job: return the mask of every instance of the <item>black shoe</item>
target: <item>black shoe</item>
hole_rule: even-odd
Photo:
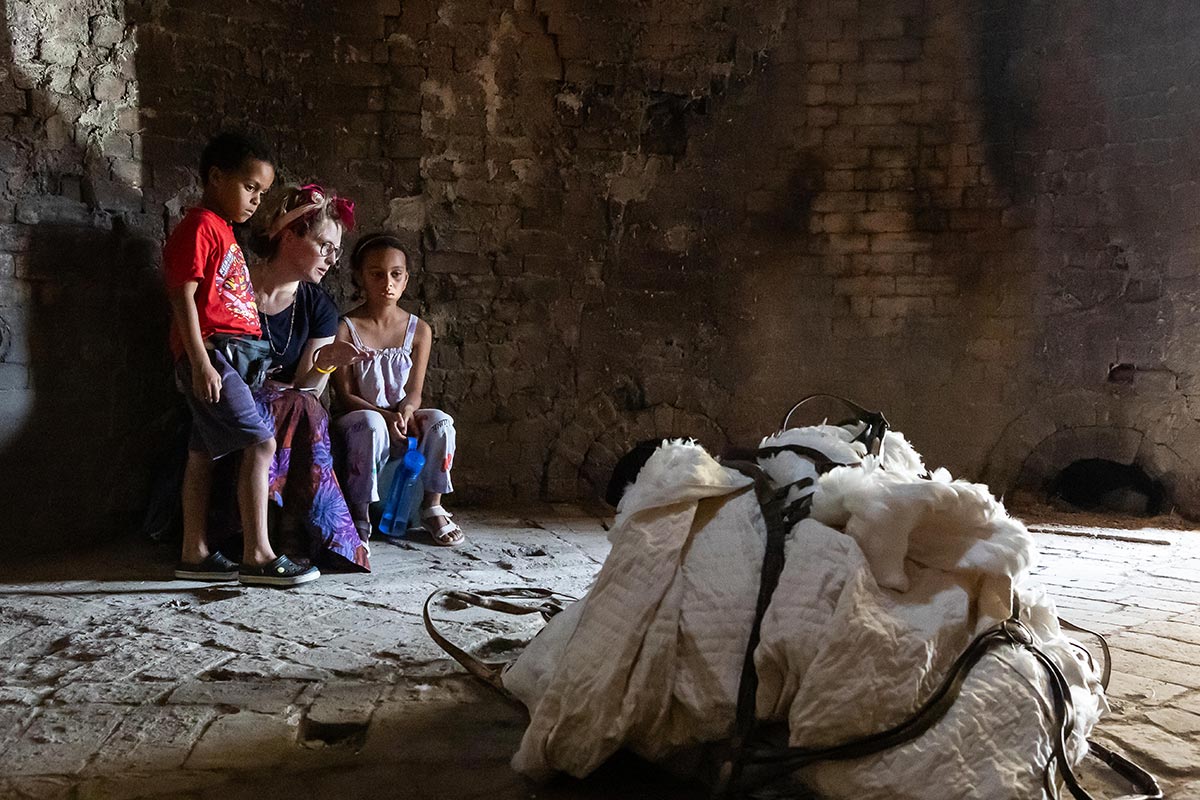
[[[240,566],[219,552],[214,551],[198,564],[191,564],[180,561],[174,572],[174,576],[179,579],[201,581],[230,581],[238,579]]]
[[[304,567],[296,564],[285,556],[281,555],[274,560],[261,566],[255,567],[243,564],[240,570],[239,580],[242,584],[251,585],[284,586],[294,586],[316,580],[321,574],[315,566]]]

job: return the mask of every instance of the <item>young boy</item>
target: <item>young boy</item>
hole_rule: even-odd
[[[303,567],[273,552],[267,533],[268,469],[275,449],[274,432],[259,415],[249,386],[213,341],[218,335],[258,340],[262,333],[245,259],[233,235],[232,222],[244,223],[253,215],[275,176],[269,152],[263,144],[243,134],[223,133],[212,139],[201,154],[200,170],[203,189],[201,206],[191,209],[167,240],[164,250],[164,276],[173,316],[171,341],[177,384],[187,399],[193,421],[183,488],[184,536],[181,561],[174,573],[177,578],[210,581],[239,579],[244,584],[293,586],[316,579],[321,573],[314,567]],[[237,491],[245,537],[241,565],[208,548],[205,536],[214,460],[241,452]]]

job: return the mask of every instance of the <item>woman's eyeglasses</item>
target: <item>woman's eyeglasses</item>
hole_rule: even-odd
[[[332,256],[333,262],[337,263],[340,259],[343,253],[343,247],[332,242],[326,241],[318,243],[318,250],[321,257],[327,260]]]

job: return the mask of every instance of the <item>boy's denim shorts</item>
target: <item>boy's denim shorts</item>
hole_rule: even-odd
[[[263,419],[259,412],[250,388],[219,351],[206,350],[212,365],[221,376],[222,386],[218,403],[208,403],[196,397],[192,390],[192,369],[186,354],[175,363],[176,386],[185,396],[193,421],[189,446],[190,450],[207,453],[213,460],[274,437],[274,432]]]

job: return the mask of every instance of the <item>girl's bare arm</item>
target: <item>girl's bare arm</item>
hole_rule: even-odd
[[[406,388],[406,394],[400,405],[400,409],[403,415],[407,411],[405,419],[406,425],[413,413],[421,407],[423,390],[432,342],[432,332],[430,326],[423,320],[419,320],[413,343],[412,366]]]

